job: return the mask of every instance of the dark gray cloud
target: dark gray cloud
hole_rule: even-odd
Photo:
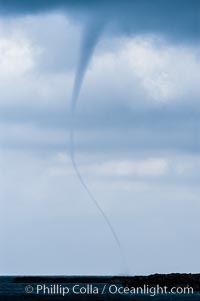
[[[88,0],[84,1],[72,0],[44,0],[40,1],[8,0],[0,0],[0,6],[1,14],[7,15],[14,14],[26,14],[43,13],[41,12],[56,10],[64,12],[72,16],[76,21],[81,22],[85,18],[94,18],[103,20],[105,23],[109,23],[116,29],[127,33],[128,34],[141,32],[145,33],[147,32],[154,33],[158,32],[166,35],[172,37],[191,40],[199,37],[200,25],[200,2],[197,0],[175,0],[171,1],[157,0],[152,1],[146,0],[132,0],[134,1],[126,0],[92,1]]]

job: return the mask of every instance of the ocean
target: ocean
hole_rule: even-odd
[[[181,300],[185,301],[189,300],[200,301],[199,282],[199,277],[189,274],[178,276],[178,274],[164,275],[157,275],[128,277],[112,276],[29,276],[0,276],[0,301],[20,300],[18,301],[28,300],[99,300],[169,300]],[[171,291],[173,287],[175,291]]]

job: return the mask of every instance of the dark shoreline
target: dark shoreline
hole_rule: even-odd
[[[85,300],[161,300],[191,300],[200,301],[200,274],[182,274],[174,273],[172,274],[155,274],[147,276],[0,276],[0,301],[14,301],[33,300],[31,301],[40,300]],[[101,295],[102,288],[106,285],[108,289],[111,286],[133,288],[144,287],[149,287],[153,288],[160,287],[167,287],[167,294],[162,294],[160,293],[153,296],[146,292],[138,295],[122,294],[117,293],[113,295],[108,291]],[[77,295],[72,292],[72,288],[76,285],[83,287],[90,287],[91,289],[96,287],[100,292],[96,295],[92,292]],[[175,287],[178,288],[193,288],[193,294],[184,294],[170,295],[170,289]],[[40,295],[36,292],[38,284],[39,286],[45,285],[46,287],[54,289],[53,294],[49,295],[42,293]],[[63,296],[57,290],[63,287],[68,287],[70,291],[67,295]],[[26,288],[30,287],[34,290],[27,293]]]
[[[140,286],[145,284],[154,286],[159,284],[161,286],[165,285],[170,288],[176,286],[186,286],[191,285],[195,291],[200,292],[200,273],[196,274],[188,274],[172,273],[170,274],[154,274],[146,276],[20,276],[12,277],[15,283],[35,283],[33,282],[40,283],[52,283],[52,281],[55,283],[75,283],[73,282],[80,283],[105,283],[105,281],[109,281],[109,283],[116,284],[121,284],[129,286]]]

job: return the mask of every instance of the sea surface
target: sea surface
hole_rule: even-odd
[[[169,301],[177,300],[181,300],[185,301],[189,300],[200,301],[200,292],[194,290],[193,294],[180,294],[173,295],[170,293],[164,294],[156,293],[151,290],[151,294],[148,290],[151,286],[147,278],[139,277],[135,280],[136,277],[119,277],[105,276],[106,277],[95,276],[54,276],[0,276],[0,301],[17,300],[21,301],[26,300],[70,300],[122,300],[171,300]],[[136,294],[133,293],[133,287],[137,287],[139,286],[145,288],[147,292]]]

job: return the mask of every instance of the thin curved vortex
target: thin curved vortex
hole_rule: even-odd
[[[96,199],[90,190],[83,178],[80,172],[75,159],[74,144],[74,127],[73,124],[70,129],[70,155],[72,164],[75,172],[81,184],[85,190],[92,201],[95,205],[98,210],[103,217],[114,238],[119,248],[121,249],[121,245],[117,235],[109,219],[104,211],[101,207]],[[72,117],[72,124],[74,119]]]
[[[71,115],[70,138],[70,155],[72,164],[75,172],[82,186],[87,193],[89,197],[96,207],[104,219],[116,243],[121,251],[121,245],[118,237],[108,217],[105,213],[92,193],[83,178],[79,170],[78,165],[75,158],[74,132],[74,124],[76,107],[85,73],[96,45],[98,41],[104,26],[103,22],[97,22],[97,20],[92,20],[94,21],[89,23],[84,35],[83,34],[82,46],[80,51],[80,55],[79,62],[75,78],[72,97],[71,102],[71,106],[70,111]]]

